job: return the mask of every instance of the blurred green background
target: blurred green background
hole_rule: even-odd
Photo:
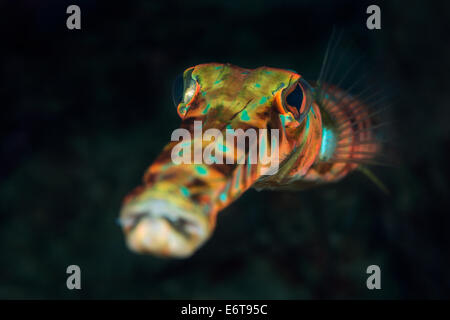
[[[450,69],[450,3],[442,1],[374,1],[382,9],[382,30],[370,31],[366,28],[366,1],[154,1],[30,1],[1,1],[0,95],[1,99],[0,234],[0,298],[137,299],[189,298],[310,299],[450,298],[449,247],[449,203],[450,94],[448,77]],[[172,131],[181,123],[171,102],[171,83],[178,73],[194,64],[216,61],[252,68],[264,65],[297,70],[313,81],[318,75],[326,45],[334,25],[354,44],[348,59],[363,55],[376,67],[372,70],[398,101],[391,111],[400,166],[373,169],[391,191],[391,196],[384,195],[363,175],[353,174],[340,183],[302,192],[248,192],[220,214],[215,235],[195,256],[186,260],[167,260],[132,254],[125,246],[121,230],[115,223],[123,197],[140,182],[143,173],[169,139]],[[66,30],[66,6],[77,3],[82,9],[82,31]],[[369,291],[366,287],[366,267],[372,264],[380,265],[382,272],[382,290]],[[72,264],[80,265],[82,272],[82,291],[66,289],[66,267]]]

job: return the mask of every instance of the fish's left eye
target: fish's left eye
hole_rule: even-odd
[[[184,84],[183,74],[179,74],[173,83],[172,90],[172,97],[175,108],[183,100]]]
[[[192,74],[193,68],[189,68],[184,73],[179,75],[175,80],[172,87],[172,96],[173,102],[176,107],[181,103],[187,104],[192,101],[194,97],[197,90],[197,82],[192,78]]]
[[[301,122],[306,116],[311,106],[312,102],[312,89],[310,85],[306,81],[301,78],[296,84],[293,90],[291,90],[285,99],[287,105],[287,109],[293,113],[297,121]]]

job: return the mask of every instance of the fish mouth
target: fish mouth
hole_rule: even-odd
[[[158,195],[154,195],[143,199],[139,197],[124,205],[121,211],[119,222],[126,236],[126,242],[128,247],[136,253],[149,254],[166,257],[176,257],[183,258],[191,256],[210,236],[207,220],[204,213],[190,203],[180,203],[180,199],[166,195],[164,198]]]

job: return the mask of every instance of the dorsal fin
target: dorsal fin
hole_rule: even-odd
[[[374,89],[373,79],[366,79],[374,73],[363,73],[360,59],[347,50],[342,50],[340,44],[342,33],[337,34],[334,29],[328,46],[318,81],[314,84],[315,94],[315,101],[319,106],[322,117],[322,138],[320,152],[310,174],[305,179],[327,182],[338,181],[352,171],[363,165],[389,165],[393,163],[392,155],[386,148],[388,147],[383,136],[386,132],[385,127],[389,122],[385,121],[386,114],[385,110],[391,107],[386,103],[389,98],[389,94],[383,90]],[[364,172],[382,189],[386,190],[375,176],[368,171]],[[349,75],[356,73],[355,77]]]

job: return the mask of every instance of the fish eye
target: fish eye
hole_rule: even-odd
[[[179,74],[174,81],[172,87],[172,97],[175,108],[182,101],[183,97],[184,87],[184,83],[183,74]]]
[[[192,101],[194,97],[197,90],[197,82],[192,78],[192,74],[193,68],[190,68],[183,73],[178,75],[174,81],[172,87],[172,96],[173,102],[176,108],[181,102],[187,104]]]
[[[197,84],[195,80],[191,79],[188,82],[187,80],[187,85],[184,91],[183,97],[183,101],[181,102],[188,104],[191,102],[195,95],[197,88]]]
[[[301,78],[296,84],[293,90],[286,96],[285,100],[287,105],[287,109],[293,113],[297,121],[301,122],[306,116],[312,104],[312,89],[310,85],[306,81]]]
[[[300,114],[303,103],[304,95],[303,96],[303,91],[299,84],[296,84],[295,89],[286,97],[286,101],[289,106],[294,107]]]

